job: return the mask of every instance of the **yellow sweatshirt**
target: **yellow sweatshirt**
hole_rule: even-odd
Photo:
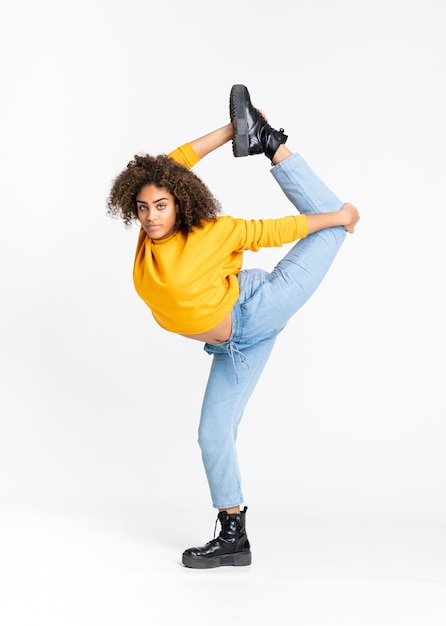
[[[246,220],[229,216],[221,216],[203,223],[203,228],[197,228],[186,236],[180,233],[175,233],[166,239],[153,240],[141,229],[138,240],[134,266],[134,282],[137,293],[149,307],[157,323],[166,330],[178,333],[193,334],[208,331],[222,321],[231,310],[240,295],[237,274],[241,270],[244,250],[258,251],[260,247],[276,247],[307,236],[308,230],[307,216],[299,214],[276,219],[262,220]],[[189,143],[168,155],[188,167],[199,160]]]

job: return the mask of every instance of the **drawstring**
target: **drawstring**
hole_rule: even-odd
[[[238,348],[234,341],[229,340],[228,345],[229,350],[229,354],[233,363],[234,370],[236,383],[237,384],[239,383],[239,379],[236,362],[235,355],[238,355],[238,359],[241,366],[245,365],[247,367],[246,363],[246,359],[244,355]]]
[[[213,344],[205,343],[204,350],[209,354],[216,355],[222,353],[228,354],[232,362],[234,373],[235,381],[236,385],[240,383],[238,372],[238,367],[248,368],[249,366],[243,353],[238,347],[235,341],[231,339],[221,344]]]

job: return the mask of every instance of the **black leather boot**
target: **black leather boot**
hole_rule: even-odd
[[[233,85],[230,94],[230,116],[234,131],[232,144],[234,156],[239,157],[264,153],[271,161],[279,146],[285,143],[288,137],[284,133],[283,127],[278,131],[271,127],[252,104],[248,90],[245,85]]]
[[[251,554],[249,541],[246,532],[245,522],[247,507],[238,514],[229,514],[225,511],[221,511],[218,515],[217,522],[220,521],[221,525],[221,531],[219,536],[210,541],[204,547],[196,547],[188,549],[183,553],[182,559],[183,565],[190,568],[205,569],[229,565],[236,566],[251,565]]]

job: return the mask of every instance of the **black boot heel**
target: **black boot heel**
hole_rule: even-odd
[[[230,116],[234,131],[232,144],[234,156],[239,157],[247,156],[250,154],[249,129],[249,123],[246,117],[246,111],[248,103],[247,97],[247,89],[242,85],[234,85],[231,90],[230,97]]]
[[[221,558],[220,566],[221,565],[246,566],[251,565],[252,560],[251,556],[251,552],[241,552],[236,554],[219,557]]]

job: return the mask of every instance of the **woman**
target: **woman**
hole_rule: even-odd
[[[352,234],[359,219],[358,210],[352,204],[343,204],[319,179],[300,156],[287,148],[283,129],[275,130],[252,104],[245,85],[233,85],[230,95],[230,123],[177,149],[168,156],[136,156],[114,181],[108,201],[108,214],[120,216],[127,225],[137,219],[141,226],[135,257],[134,281],[137,292],[150,308],[156,321],[165,329],[202,342],[213,360],[203,403],[199,431],[199,441],[214,508],[219,509],[220,535],[201,547],[191,548],[183,552],[183,565],[194,568],[207,568],[225,565],[250,565],[251,552],[246,530],[246,515],[236,452],[237,429],[248,401],[272,350],[276,338],[296,311],[305,303],[320,283],[336,255],[348,231]],[[218,215],[220,206],[203,182],[190,171],[191,167],[207,154],[231,140],[235,157],[264,153],[272,162],[272,174],[300,214],[267,220],[246,220]],[[271,273],[261,270],[242,270],[243,251],[298,241]]]

